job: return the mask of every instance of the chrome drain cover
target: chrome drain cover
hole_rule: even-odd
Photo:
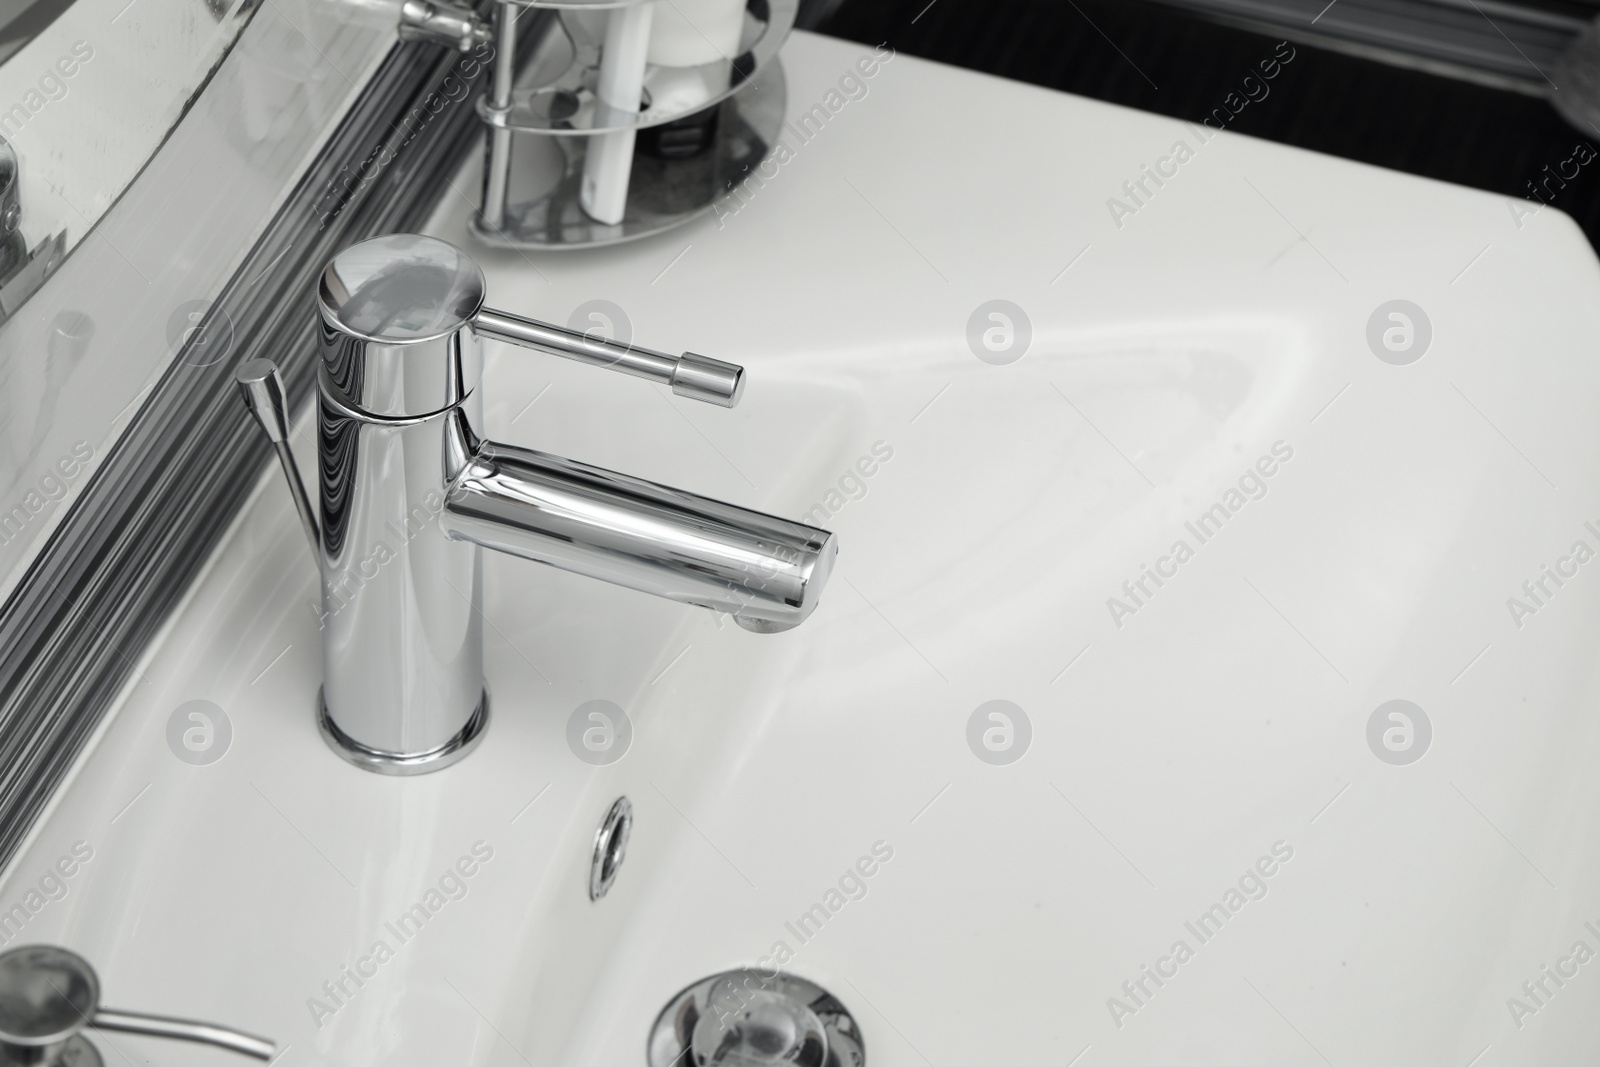
[[[694,983],[678,994],[662,1011],[652,1028],[647,1049],[649,1067],[865,1067],[864,1046],[858,1025],[846,1008],[831,994],[811,981],[779,972],[771,975],[749,969],[724,972]]]
[[[596,833],[590,870],[589,893],[590,901],[598,901],[605,896],[613,884],[624,859],[633,823],[632,804],[625,795],[617,799],[608,811]]]

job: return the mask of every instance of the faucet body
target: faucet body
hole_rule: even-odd
[[[318,488],[324,677],[318,721],[326,739],[351,760],[378,770],[435,769],[465,755],[481,736],[489,713],[483,683],[482,551],[475,543],[452,537],[444,512],[452,478],[467,457],[456,451],[458,422],[480,423],[482,402],[475,388],[434,408],[404,401],[404,387],[385,404],[370,390],[364,399],[380,411],[353,402],[324,369],[318,388]],[[445,353],[424,353],[423,348],[452,349],[451,357],[465,357],[475,386],[481,348],[475,336],[420,342],[418,349],[367,364],[397,370],[404,380],[406,364],[424,364]]]
[[[490,548],[689,604],[730,613],[747,630],[774,633],[799,624],[811,611],[832,567],[837,543],[829,532],[529,449],[487,441],[482,434],[482,340],[488,336],[668,383],[677,394],[732,406],[743,386],[740,368],[689,353],[677,359],[485,309],[483,275],[466,255],[444,241],[395,234],[353,246],[330,261],[319,284],[318,507],[316,546],[322,577],[324,676],[319,721],[324,736],[343,757],[370,770],[403,775],[441,768],[466,754],[481,737],[489,715],[483,675],[483,548]]]

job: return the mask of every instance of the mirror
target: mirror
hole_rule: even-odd
[[[95,225],[149,161],[210,77],[251,16],[255,0],[16,0],[0,5],[0,253],[0,321],[10,319],[80,243],[93,237]]]
[[[0,65],[13,54],[55,21],[70,5],[71,0],[36,0],[36,2],[11,5],[0,11]]]

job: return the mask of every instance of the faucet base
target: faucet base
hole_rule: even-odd
[[[488,696],[485,690],[479,703],[461,731],[439,747],[419,753],[395,753],[372,748],[349,737],[330,718],[323,693],[319,688],[317,719],[320,733],[333,751],[347,761],[366,770],[386,775],[407,776],[429,773],[450,766],[471,752],[482,739],[489,719]]]

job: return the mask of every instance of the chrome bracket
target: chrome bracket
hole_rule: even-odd
[[[463,53],[477,46],[489,43],[492,33],[490,26],[470,8],[460,5],[430,0],[405,0],[400,12],[399,35],[402,40],[423,40],[450,45]]]

